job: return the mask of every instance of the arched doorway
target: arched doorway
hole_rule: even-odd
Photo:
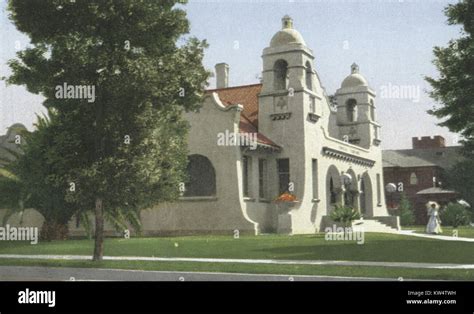
[[[327,214],[329,215],[334,206],[339,203],[340,205],[342,202],[342,192],[340,174],[337,168],[332,164],[328,169],[326,177],[326,204]]]
[[[347,176],[351,179],[349,183],[344,185],[344,205],[351,207],[358,210],[360,208],[359,199],[359,194],[358,179],[353,169],[349,169],[345,172],[345,176]]]
[[[365,217],[372,217],[373,215],[373,201],[372,184],[370,178],[370,177],[367,172],[362,176],[360,185],[359,206],[361,214]]]

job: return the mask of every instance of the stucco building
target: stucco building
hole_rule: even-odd
[[[313,51],[307,46],[301,34],[294,28],[292,19],[286,15],[282,20],[282,28],[274,34],[262,55],[263,69],[261,83],[243,86],[228,87],[229,67],[224,63],[216,64],[216,89],[208,90],[200,111],[185,113],[191,127],[188,137],[189,161],[188,169],[190,180],[182,184],[182,196],[178,201],[143,210],[141,216],[144,234],[242,233],[258,234],[265,233],[301,234],[322,231],[325,226],[332,224],[328,216],[337,203],[355,207],[365,218],[355,223],[369,231],[392,231],[398,227],[398,219],[388,214],[384,195],[380,127],[376,118],[376,95],[360,72],[356,64],[348,65],[348,76],[341,79],[341,86],[330,100],[316,71]],[[286,191],[297,198],[290,204],[274,202],[276,198]],[[84,234],[83,228],[74,220],[68,225],[72,235]],[[113,233],[112,226],[107,226],[108,233]]]
[[[301,34],[294,28],[292,19],[286,15],[282,20],[282,29],[276,32],[262,54],[263,68],[261,84],[228,87],[229,67],[226,63],[216,64],[216,89],[209,90],[199,112],[188,113],[187,118],[191,125],[189,136],[189,172],[191,180],[185,186],[185,190],[179,202],[166,204],[142,211],[144,230],[153,233],[218,233],[234,231],[256,233],[272,232],[298,234],[319,232],[328,222],[328,215],[337,203],[343,203],[354,207],[363,214],[367,228],[382,231],[387,227],[379,222],[397,227],[397,219],[388,215],[384,196],[380,132],[380,126],[376,120],[376,96],[356,64],[348,68],[348,76],[343,79],[332,103],[329,99],[317,74],[313,51],[307,46]],[[297,200],[289,209],[273,201],[285,191],[295,195]]]

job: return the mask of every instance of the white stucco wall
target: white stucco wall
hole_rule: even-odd
[[[206,98],[199,113],[187,113],[186,117],[190,124],[191,129],[188,135],[188,143],[189,155],[198,154],[207,157],[213,165],[216,175],[216,197],[187,198],[173,203],[165,203],[150,209],[143,210],[142,215],[143,231],[148,234],[175,233],[185,234],[200,233],[230,233],[234,231],[256,233],[258,225],[247,216],[242,194],[242,185],[241,154],[240,147],[232,146],[217,146],[217,134],[226,131],[238,133],[241,107],[236,106],[226,107],[222,105],[215,94]]]

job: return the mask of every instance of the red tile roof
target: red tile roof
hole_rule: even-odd
[[[264,135],[262,133],[258,132],[257,128],[251,123],[249,119],[244,116],[246,115],[241,114],[241,117],[239,127],[241,133],[256,133],[257,135],[257,143],[265,145],[272,146],[276,148],[281,148],[278,145]]]
[[[218,89],[207,90],[206,93],[211,93],[216,92],[218,95],[222,103],[226,106],[238,104],[243,105],[243,111],[241,115],[239,127],[241,133],[257,133],[257,142],[260,144],[272,146],[280,149],[280,147],[264,135],[258,132],[258,96],[262,88],[262,84],[255,84],[251,85],[238,86]]]
[[[258,96],[262,88],[262,84],[254,84],[252,85],[248,85],[231,87],[218,89],[208,90],[205,92],[210,93],[215,92],[218,94],[219,98],[224,105],[241,104],[244,108],[243,113],[254,126],[258,129]]]

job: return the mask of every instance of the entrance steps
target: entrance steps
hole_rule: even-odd
[[[353,230],[362,230],[365,232],[370,232],[391,233],[398,233],[398,231],[400,231],[395,228],[383,223],[376,219],[359,219],[353,221],[352,226]]]

